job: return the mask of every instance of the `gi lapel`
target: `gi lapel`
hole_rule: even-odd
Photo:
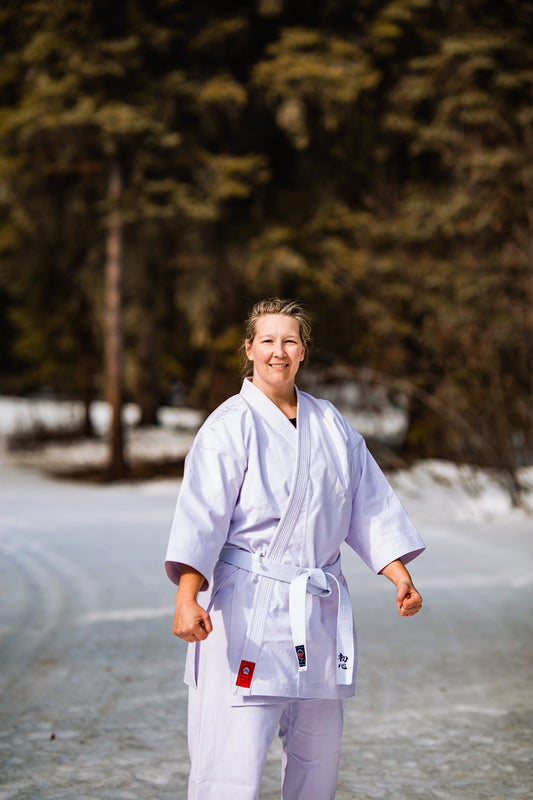
[[[294,443],[294,438],[297,434],[296,430],[282,411],[258,388],[249,379],[245,379],[241,389],[240,395],[251,409],[253,414],[258,414],[268,420],[268,424],[276,429],[280,435]],[[299,406],[301,394],[296,390],[298,402],[298,418],[297,425],[299,426],[300,411]]]
[[[267,552],[262,555],[281,561],[287,544],[299,515],[306,492],[311,454],[309,420],[304,398],[297,392],[298,400],[297,437],[297,450],[290,494]],[[249,694],[255,666],[263,640],[265,627],[274,581],[259,575],[255,592],[253,608],[248,626],[236,683],[238,694]],[[276,425],[286,435],[287,428],[282,426],[286,423],[291,424],[266,396],[258,389],[245,381],[242,391],[243,397],[252,409],[266,414]]]

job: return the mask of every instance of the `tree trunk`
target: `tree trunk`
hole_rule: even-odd
[[[150,308],[141,308],[139,323],[138,356],[138,375],[137,398],[141,412],[140,425],[151,426],[158,424],[157,413],[159,404],[156,362],[156,349],[154,339],[154,325]]]
[[[87,438],[93,438],[95,434],[94,428],[91,417],[91,406],[93,398],[92,383],[92,374],[90,364],[90,360],[87,354],[83,354],[80,360],[80,379],[81,399],[83,406],[82,435]]]
[[[122,333],[122,222],[119,204],[122,190],[120,167],[116,157],[111,164],[108,191],[108,200],[110,207],[107,230],[105,274],[105,346],[106,368],[106,397],[111,409],[111,420],[109,466],[110,477],[117,478],[124,475],[126,466],[124,451],[124,437],[122,419],[122,362],[123,358]]]
[[[451,426],[449,421],[426,402],[426,396],[432,397],[436,386],[426,383],[421,396],[416,393],[410,396],[408,407],[408,423],[405,438],[401,448],[401,454],[407,461],[423,458],[435,458],[439,457],[455,459],[461,456],[457,447],[460,441],[453,426]]]

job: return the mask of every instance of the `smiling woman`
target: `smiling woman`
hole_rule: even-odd
[[[255,334],[252,340],[246,340],[245,347],[247,357],[253,364],[253,375],[252,382],[290,418],[296,416],[297,402],[294,384],[295,376],[305,356],[305,349],[300,334],[300,328],[298,320],[284,313],[262,315],[257,321]]]
[[[385,574],[396,586],[396,603],[400,616],[409,617],[421,609],[422,600],[404,566],[425,547],[392,489],[367,450],[364,441],[331,404],[298,390],[294,380],[310,346],[310,321],[297,302],[275,299],[256,304],[248,318],[243,352],[253,375],[246,377],[240,393],[224,402],[203,424],[188,455],[166,558],[167,575],[178,585],[173,633],[190,643],[186,671],[189,694],[189,747],[192,760],[188,800],[256,800],[269,747],[277,728],[283,745],[283,799],[334,800],[336,789],[345,699],[354,693],[356,653],[351,604],[340,562],[340,545],[346,541],[375,572]],[[203,592],[206,601],[198,603],[198,592]]]

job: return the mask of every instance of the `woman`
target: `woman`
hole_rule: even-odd
[[[189,643],[185,679],[189,686],[189,745],[191,760],[188,800],[256,800],[268,750],[277,728],[282,742],[282,799],[287,800],[333,800],[336,789],[345,698],[354,694],[355,642],[350,601],[340,567],[339,545],[345,540],[375,572],[387,576],[396,586],[396,604],[401,617],[418,613],[423,603],[404,565],[425,549],[422,540],[360,437],[331,404],[296,390],[295,377],[310,348],[310,324],[298,303],[276,299],[259,302],[249,314],[244,350],[253,371],[238,394],[221,405],[203,424],[189,453],[166,556],[167,574],[178,585],[173,633]]]

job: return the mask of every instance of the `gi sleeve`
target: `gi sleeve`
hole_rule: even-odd
[[[207,589],[221,549],[226,540],[232,516],[242,483],[246,466],[241,458],[230,452],[207,446],[205,438],[194,443],[186,459],[183,480],[177,502],[165,560],[166,573],[172,582],[179,584],[182,565],[188,565],[201,573],[206,578],[201,590]]]
[[[353,448],[354,490],[349,532],[346,541],[370,568],[378,574],[386,565],[399,558],[406,564],[417,556],[424,550],[425,546],[414,525],[388,481],[361,439]]]

